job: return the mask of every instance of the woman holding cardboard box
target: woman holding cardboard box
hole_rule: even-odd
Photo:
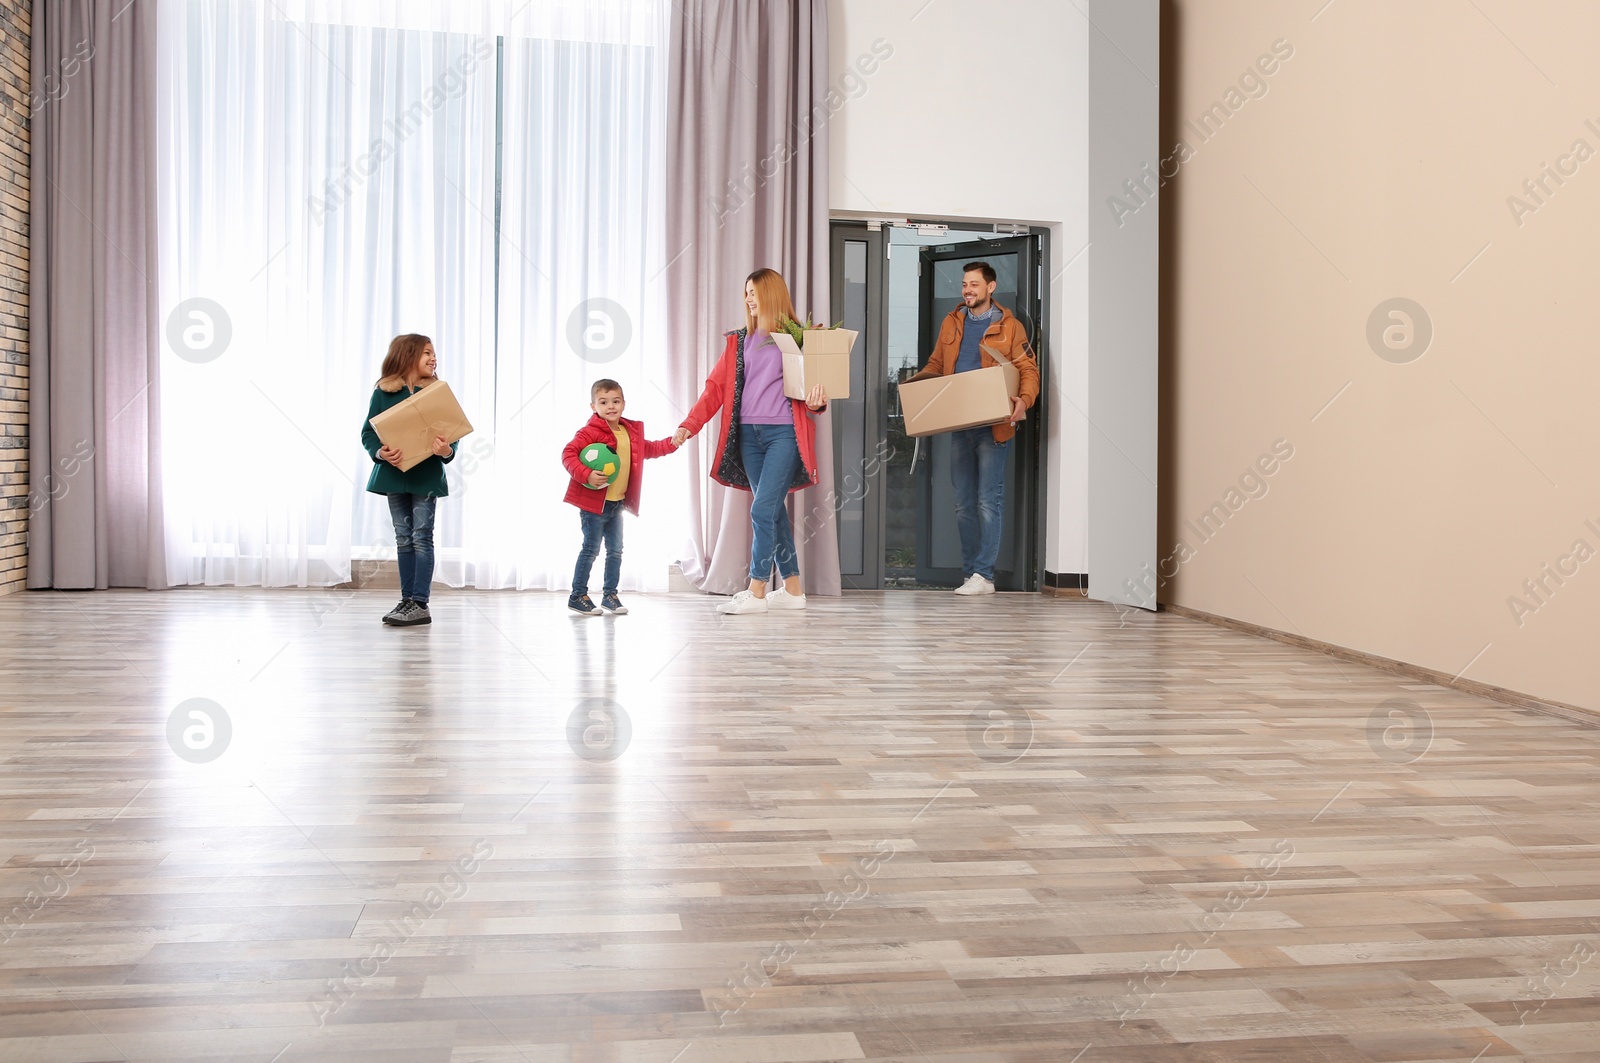
[[[725,351],[711,372],[701,395],[673,437],[677,447],[698,432],[714,413],[722,412],[722,426],[711,471],[712,479],[727,486],[751,491],[752,548],[748,587],[717,607],[721,613],[738,614],[805,608],[792,532],[785,504],[787,494],[818,482],[813,415],[826,409],[827,395],[822,384],[812,388],[804,400],[784,397],[781,354],[770,335],[796,316],[790,295],[782,276],[768,268],[751,273],[745,283],[746,327],[727,334]],[[774,566],[783,580],[783,587],[769,595],[766,587]]]
[[[429,602],[434,565],[433,528],[437,498],[449,494],[444,465],[455,457],[456,446],[441,437],[433,438],[429,457],[405,470],[406,457],[399,449],[382,443],[370,420],[436,381],[437,359],[429,337],[413,334],[395,336],[385,357],[361,434],[363,444],[374,463],[366,491],[387,496],[395,531],[402,598],[399,604],[381,619],[389,626],[410,626],[431,624]]]

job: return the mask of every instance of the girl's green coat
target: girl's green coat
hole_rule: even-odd
[[[374,463],[367,485],[367,491],[383,495],[406,493],[427,496],[447,496],[449,492],[444,465],[455,457],[456,445],[452,443],[449,457],[432,456],[405,472],[377,456],[382,443],[370,422],[373,417],[405,400],[418,390],[402,385],[396,392],[388,392],[375,387],[361,434],[362,443]]]

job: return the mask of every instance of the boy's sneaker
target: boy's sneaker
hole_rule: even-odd
[[[588,594],[569,597],[568,608],[577,614],[584,616],[602,616],[600,609],[596,607]]]
[[[624,615],[628,613],[627,607],[623,605],[615,592],[609,592],[602,595],[601,607],[606,611],[616,615]]]
[[[765,613],[768,609],[768,602],[763,598],[758,598],[749,590],[738,591],[729,601],[716,605],[716,612],[726,614]]]
[[[391,622],[393,626],[414,626],[431,624],[431,614],[426,603],[411,600],[404,603],[399,609],[397,619]]]
[[[397,605],[382,617],[382,622],[387,625],[393,625],[398,623],[408,603],[408,599],[402,599]]]
[[[781,587],[768,593],[766,600],[768,610],[804,610],[807,606],[807,600],[804,594],[791,594]]]
[[[974,572],[965,583],[955,589],[954,593],[958,595],[982,595],[995,593],[995,586],[990,580]]]

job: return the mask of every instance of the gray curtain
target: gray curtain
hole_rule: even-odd
[[[743,279],[760,266],[776,269],[787,280],[798,313],[829,322],[828,106],[827,0],[683,0],[675,5],[669,63],[667,208],[668,298],[669,375],[687,410],[723,349],[725,332],[744,324]],[[692,556],[682,561],[685,575],[703,590],[724,594],[747,587],[750,543],[749,493],[724,488],[707,477],[720,422],[715,417],[690,444],[692,512],[697,513]],[[834,496],[831,413],[817,419],[819,483],[788,498],[805,592],[838,596],[841,587]]]
[[[156,286],[155,171],[156,143],[156,2],[136,0],[130,4],[60,0],[33,5],[32,58],[35,88],[32,122],[30,330],[31,334],[29,588],[166,587],[159,499],[157,378],[160,344]]]

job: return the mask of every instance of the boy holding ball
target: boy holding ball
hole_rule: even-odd
[[[622,510],[638,514],[643,460],[671,454],[676,448],[673,439],[645,440],[642,423],[621,417],[626,403],[619,382],[602,378],[591,386],[591,408],[595,413],[563,449],[562,461],[571,478],[564,500],[579,507],[583,538],[574,573],[568,606],[579,616],[600,616],[603,610],[620,616],[628,611],[617,596],[622,554]],[[588,579],[603,540],[606,550],[601,608],[597,608],[588,595]]]

